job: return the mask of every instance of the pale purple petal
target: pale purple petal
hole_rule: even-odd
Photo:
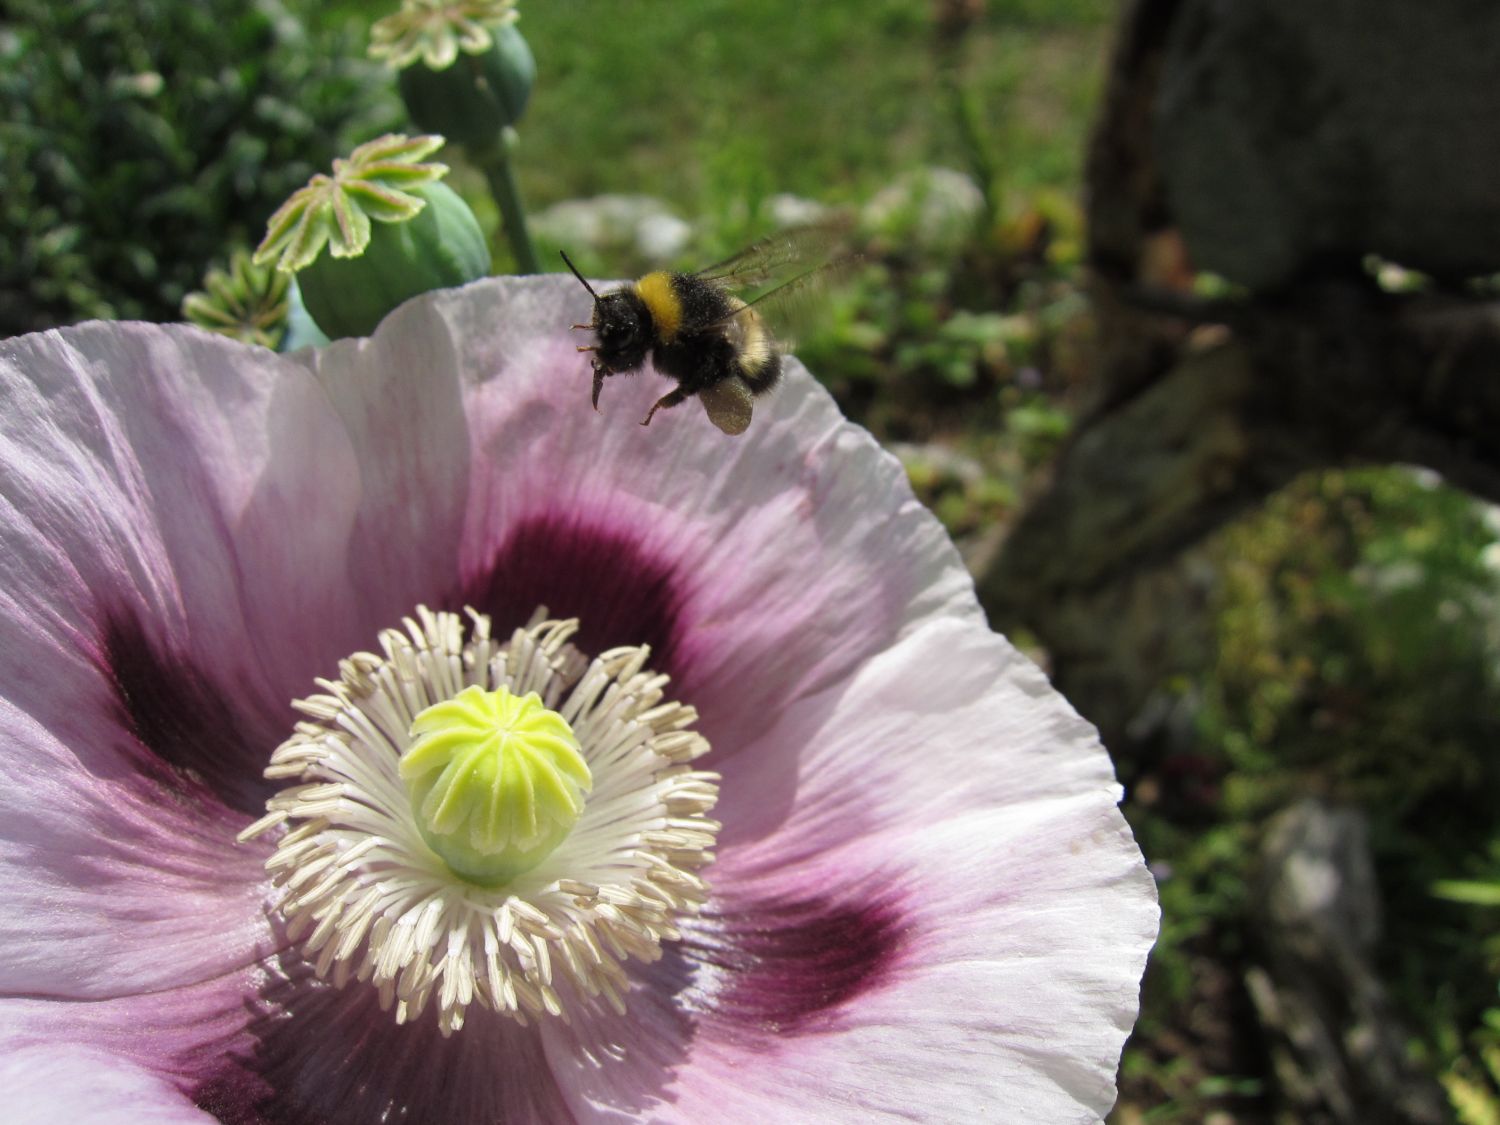
[[[204,1043],[219,1051],[230,1045],[221,1021],[204,1018],[204,1002],[212,990],[199,988],[101,1002],[68,1002],[32,999],[0,999],[0,1078],[6,1090],[3,1119],[33,1125],[133,1125],[140,1122],[210,1122],[217,1118],[195,1103],[188,1076],[194,1052],[204,1056]],[[227,1009],[235,990],[220,987],[212,1008]],[[189,1036],[201,1044],[196,1048],[186,1046]]]
[[[0,949],[0,992],[70,998],[97,998],[150,992],[220,975],[251,963],[273,947],[263,911],[262,849],[232,847],[237,822],[205,794],[195,803],[167,785],[166,766],[153,773],[132,769],[124,746],[112,766],[98,753],[87,770],[71,752],[72,745],[108,749],[130,737],[106,716],[103,706],[79,697],[77,711],[51,730],[0,700],[0,820]]]
[[[43,1041],[22,1045],[0,1041],[0,1082],[5,1090],[5,1120],[32,1125],[139,1125],[146,1122],[163,1125],[206,1125],[217,1119],[197,1107],[165,1079],[128,1060],[77,1043]]]
[[[852,1106],[869,1113],[949,1118],[965,1107],[986,1106],[985,1119],[1004,1123],[1096,1121],[1112,1106],[1118,1053],[1134,1019],[1140,975],[1156,926],[1154,893],[1118,812],[1086,797],[1031,809],[1026,816],[970,814],[945,821],[905,840],[886,839],[833,852],[813,865],[727,892],[748,895],[753,908],[729,915],[716,932],[712,915],[684,943],[697,974],[679,1002],[700,1009],[689,1063],[680,1067],[673,1089],[672,1119],[697,1121],[715,1105],[730,1121],[765,1116],[794,1088],[802,1093],[807,1120],[839,1120]]]
[[[774,868],[885,832],[904,833],[974,809],[1022,809],[1035,802],[1088,794],[1112,806],[1120,794],[1111,763],[1092,728],[1075,713],[1032,662],[982,625],[939,616],[865,664],[840,684],[781,708],[767,719],[747,753],[720,766],[724,777],[719,813],[727,817],[719,870]],[[739,794],[756,795],[741,807]]]
[[[568,1112],[535,1030],[477,1009],[462,1032],[444,1040],[431,1020],[400,1027],[379,1007],[373,990],[358,987],[340,991],[315,981],[303,960],[289,951],[255,970],[159,992],[94,1002],[0,999],[0,1057],[40,1042],[83,1065],[101,1064],[140,1076],[142,1085],[178,1091],[177,1104],[207,1111],[212,1119],[236,1125],[313,1121],[323,1125],[365,1125],[371,1121],[496,1122],[542,1125],[568,1121]],[[146,1114],[119,1120],[155,1120]]]
[[[274,971],[255,965],[214,979],[104,1000],[77,1001],[25,997],[0,1000],[0,1057],[11,1047],[22,1049],[41,1042],[64,1056],[74,1051],[87,1060],[108,1060],[108,1065],[149,1075],[176,1092],[175,1104],[206,1111],[210,1119],[241,1125],[262,1121],[276,1091],[256,1070],[262,1065],[267,1028],[286,1021],[280,1008],[262,999],[271,982],[282,980]],[[155,1120],[147,1113],[123,1120]],[[295,1112],[288,1120],[305,1120]]]
[[[196,774],[223,802],[248,814],[264,792],[255,779],[268,751],[285,733],[289,698],[343,654],[357,634],[340,578],[347,569],[345,545],[359,491],[352,450],[319,387],[294,365],[192,329],[97,324],[0,343],[0,531],[5,547],[0,573],[7,611],[0,657],[0,688],[13,705],[50,728],[73,704],[64,692],[46,690],[56,637],[65,659],[91,663],[129,696],[136,726],[154,727],[158,744],[146,747],[178,772]],[[106,753],[96,739],[79,752]]]
[[[290,953],[243,1002],[254,1013],[235,1051],[193,1059],[193,1096],[225,1122],[317,1122],[321,1125],[355,1125],[384,1120],[533,1123],[567,1122],[567,1114],[555,1077],[545,1063],[536,1031],[475,1007],[461,1032],[444,1039],[431,1018],[399,1027],[388,1012],[380,1010],[373,989],[355,986],[339,991],[314,981],[306,965]]]
[[[359,643],[368,646],[374,630],[390,627],[421,603],[435,605],[452,590],[472,467],[456,342],[418,315],[378,332],[377,340],[349,340],[291,357],[312,369],[351,442],[358,467],[359,501],[349,532],[343,579],[357,599],[359,618],[369,632]]]
[[[260,847],[233,847],[233,834],[261,812],[267,788],[259,772],[296,717],[288,704],[338,661],[448,584],[463,505],[466,435],[451,358],[389,347],[350,374],[335,356],[322,386],[299,365],[189,329],[126,325],[91,326],[0,343],[0,703],[0,858],[19,874],[0,885],[0,989],[71,996],[114,995],[198,979],[248,963],[266,951]],[[412,409],[392,418],[383,383],[415,368],[447,371]]]
[[[0,754],[0,864],[18,874],[0,895],[1,988],[83,1002],[24,1001],[33,1030],[66,1008],[80,1064],[97,1058],[130,1097],[175,1094],[226,1121],[769,1119],[843,1120],[868,1114],[944,1118],[986,1107],[987,1120],[1092,1120],[1105,1111],[1156,916],[1152,886],[1121,818],[1108,757],[1037,670],[986,629],[968,578],[940,526],[914,501],[900,468],[795,364],[742,439],[721,435],[693,402],[636,425],[669,383],[651,375],[610,380],[598,416],[566,325],[587,316],[588,297],[569,278],[491,281],[405,305],[370,339],[281,359],[180,330],[108,325],[0,344]],[[585,649],[647,642],[714,744],[726,827],[708,908],[658,964],[638,968],[629,1013],[525,1029],[479,1010],[447,1041],[429,1020],[399,1028],[358,983],[340,993],[317,985],[262,917],[261,852],[228,844],[264,795],[259,768],[292,724],[287,702],[418,604],[491,612],[502,635],[542,605],[581,618]]]
[[[1154,887],[1117,807],[1117,789],[1096,737],[1028,663],[1000,639],[966,622],[935,621],[861,668],[845,686],[799,701],[763,740],[727,768],[722,806],[750,805],[741,844],[726,846],[711,871],[715,895],[701,918],[632,1000],[630,1015],[609,1031],[587,1028],[555,1035],[551,1053],[560,1068],[570,1059],[608,1058],[588,1036],[628,1035],[627,1021],[645,1021],[659,1046],[600,1066],[574,1061],[568,1086],[585,1105],[612,1106],[641,1096],[635,1081],[651,1082],[660,1063],[654,1056],[678,1055],[660,1114],[673,1121],[774,1117],[788,1090],[798,1090],[799,1120],[844,1120],[849,1112],[947,1117],[966,1107],[988,1106],[986,1121],[1096,1121],[1114,1101],[1114,1070],[1135,1014],[1140,975],[1158,923]],[[767,774],[790,769],[796,781],[769,813],[747,796],[760,796]]]
[[[0,883],[1,988],[36,995],[99,997],[153,990],[225,973],[264,954],[269,940],[260,895],[262,848],[233,848],[232,835],[258,812],[266,790],[258,772],[291,723],[288,688],[331,662],[341,641],[312,608],[340,603],[315,591],[343,570],[335,525],[290,535],[298,507],[323,496],[314,470],[352,467],[348,444],[316,383],[273,357],[186,329],[95,325],[0,343],[0,679],[0,858],[12,874]],[[330,514],[353,504],[334,487]]]
[[[738,750],[744,730],[792,699],[830,683],[928,616],[944,613],[980,620],[968,578],[942,529],[914,500],[898,462],[840,416],[830,397],[794,361],[777,393],[757,404],[756,420],[745,436],[731,439],[714,428],[691,401],[642,427],[637,422],[671,383],[651,374],[610,379],[598,415],[588,407],[589,367],[575,352],[568,324],[587,315],[588,296],[567,277],[483,282],[402,308],[376,336],[451,334],[469,390],[474,469],[456,602],[470,602],[510,628],[543,601],[555,615],[579,615],[585,648],[650,642],[658,664],[703,714],[702,728],[723,758]]]

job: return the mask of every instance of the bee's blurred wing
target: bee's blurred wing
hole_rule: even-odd
[[[845,284],[863,263],[864,259],[858,255],[848,254],[817,266],[789,279],[746,302],[744,306],[729,314],[728,319],[747,314],[748,310],[761,317],[771,331],[783,351],[791,350],[799,339],[814,330],[827,311],[830,292]]]
[[[703,404],[710,421],[723,432],[730,435],[739,435],[747,429],[751,421],[753,409],[753,395],[749,387],[739,377],[730,377],[698,392],[697,396]]]
[[[720,282],[731,289],[741,291],[781,285],[789,279],[808,272],[835,255],[837,248],[846,241],[851,224],[846,218],[837,218],[779,233],[755,243],[735,255],[700,271],[695,275],[703,280]]]

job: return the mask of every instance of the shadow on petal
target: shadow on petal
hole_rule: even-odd
[[[294,950],[283,951],[259,995],[248,1001],[250,1050],[224,1059],[219,1071],[192,1091],[196,1103],[228,1125],[366,1125],[370,1122],[400,1122],[409,1125],[455,1125],[459,1123],[566,1123],[575,1119],[546,1055],[539,1030],[472,1006],[464,1028],[447,1039],[441,1036],[431,1009],[409,1025],[397,1025],[391,1013],[380,1009],[375,989],[354,981],[340,990],[315,979],[307,962]]]
[[[555,1023],[547,1027],[548,1054],[569,1098],[590,1117],[601,1108],[657,1120],[703,1120],[702,1095],[714,1104],[717,1090],[730,1098],[717,1111],[731,1114],[736,1090],[768,1082],[776,1090],[778,1063],[764,1068],[754,1059],[785,1049],[799,1036],[835,1033],[853,1025],[857,1000],[894,979],[914,928],[893,894],[868,903],[839,903],[825,896],[757,898],[747,894],[712,903],[701,917],[684,922],[684,940],[664,947],[660,962],[632,966],[633,985],[624,1016],[609,1012],[566,1029]],[[771,1093],[770,1120],[801,1119],[810,1106],[794,1088]]]
[[[755,1050],[785,1043],[786,1037],[837,1031],[857,999],[892,979],[913,929],[894,894],[853,903],[824,896],[723,899],[685,927],[685,937],[652,966],[632,966],[635,982],[623,1018],[600,1010],[580,1010],[572,1025],[522,1026],[486,1010],[471,1007],[464,1029],[444,1040],[430,1011],[407,1026],[380,1009],[374,989],[354,982],[341,991],[316,980],[300,953],[284,950],[257,996],[247,1000],[249,1048],[221,1057],[216,1071],[193,1089],[194,1102],[229,1125],[361,1125],[373,1121],[442,1125],[458,1122],[555,1123],[572,1121],[598,1107],[638,1115],[674,1099],[672,1088],[697,1036]]]

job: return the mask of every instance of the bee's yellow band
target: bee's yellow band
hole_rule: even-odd
[[[658,270],[645,275],[635,283],[635,291],[646,305],[661,339],[669,342],[676,334],[682,322],[682,304],[672,284],[670,274]]]

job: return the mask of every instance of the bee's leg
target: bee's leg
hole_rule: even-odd
[[[641,424],[643,426],[649,425],[652,418],[659,409],[670,408],[682,403],[689,397],[689,393],[680,386],[661,398],[655,403]]]
[[[607,373],[605,369],[597,363],[594,367],[592,390],[592,404],[595,411],[598,412],[598,403],[603,384],[604,379]]]

